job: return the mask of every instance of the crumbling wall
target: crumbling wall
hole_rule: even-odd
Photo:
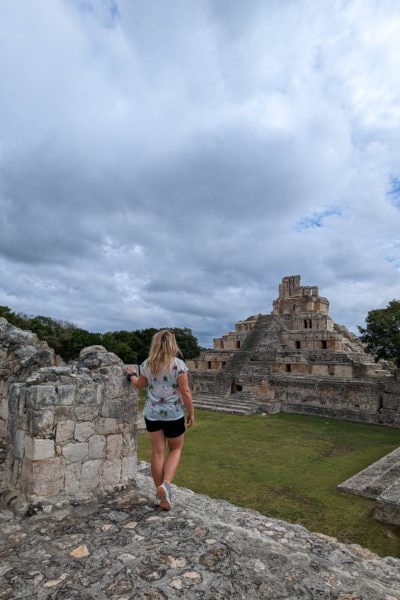
[[[324,378],[306,378],[275,375],[270,378],[274,393],[274,399],[280,403],[280,408],[282,412],[316,415],[349,420],[400,427],[400,382],[369,379],[349,380],[344,378],[343,381]]]
[[[3,502],[13,506],[16,511],[25,512],[31,507],[36,507],[114,490],[126,486],[134,481],[136,473],[137,413],[137,395],[132,386],[126,381],[124,364],[115,354],[107,352],[102,346],[92,346],[81,351],[79,360],[67,365],[46,345],[33,334],[11,326],[5,319],[0,319],[0,437],[7,450],[3,474]]]

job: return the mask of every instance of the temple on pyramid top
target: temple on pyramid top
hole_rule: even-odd
[[[317,286],[300,286],[301,277],[299,275],[284,277],[279,285],[279,295],[277,299],[273,301],[273,314],[288,314],[310,312],[318,312],[322,315],[328,315],[329,307],[329,301],[325,298],[319,296],[319,290]]]

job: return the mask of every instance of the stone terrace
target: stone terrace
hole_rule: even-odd
[[[97,347],[83,350],[79,363],[67,367],[59,364],[52,350],[44,346],[31,333],[18,331],[0,320],[4,335],[4,348],[0,356],[1,437],[8,446],[0,454],[6,468],[0,467],[3,508],[0,512],[0,600],[35,598],[39,600],[174,599],[275,599],[400,600],[400,560],[390,557],[383,559],[358,546],[347,546],[323,535],[311,533],[302,527],[290,524],[174,487],[175,507],[168,514],[155,508],[153,484],[145,469],[136,473],[136,403],[130,395],[121,361]],[[66,376],[77,383],[66,407],[60,400],[60,384]],[[54,498],[50,461],[58,460],[65,472]],[[92,481],[83,475],[94,459],[99,460]],[[91,437],[97,440],[104,435],[101,453],[96,444],[96,456],[92,454]],[[72,470],[80,476],[77,490],[72,484]],[[15,494],[22,494],[25,499],[16,511]],[[70,434],[61,439],[59,434],[70,421]],[[116,468],[118,479],[110,479],[111,461]],[[69,453],[72,446],[85,451],[78,455]],[[105,424],[114,425],[112,430],[96,430]],[[56,457],[49,457],[50,446]],[[33,480],[24,476],[35,473]],[[49,486],[35,488],[44,482]]]
[[[211,499],[174,486],[174,508],[168,513],[153,507],[153,485],[150,478],[144,472],[138,473],[136,487],[108,495],[96,502],[82,503],[44,514],[21,518],[6,510],[0,512],[0,598],[7,600],[26,598],[45,600],[67,599],[92,600],[118,599],[157,600],[169,599],[238,600],[277,599],[288,600],[314,599],[359,600],[400,600],[400,560],[388,557],[383,559],[356,545],[347,546],[321,534],[311,533],[302,527],[265,517],[256,512]]]

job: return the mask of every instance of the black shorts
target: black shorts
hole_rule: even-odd
[[[167,421],[157,420],[150,420],[146,418],[145,419],[146,428],[148,432],[154,432],[162,430],[166,438],[173,438],[177,437],[181,435],[185,432],[185,421],[184,416],[176,420]]]

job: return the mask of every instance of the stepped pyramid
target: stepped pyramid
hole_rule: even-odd
[[[336,325],[329,315],[329,301],[319,295],[318,286],[301,286],[300,274],[283,278],[271,313],[252,316],[235,324],[235,331],[214,339],[213,349],[203,351],[198,358],[187,361],[196,406],[209,409],[244,414],[255,412],[293,412],[400,426],[400,382],[396,374],[385,361],[375,362],[373,356],[366,353],[360,340],[344,326]]]

